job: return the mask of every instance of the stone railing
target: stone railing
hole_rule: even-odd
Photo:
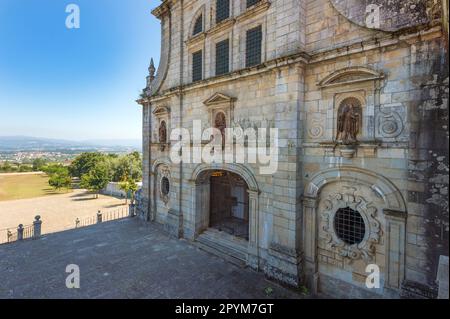
[[[80,228],[102,223],[136,216],[136,208],[134,204],[129,205],[129,206],[106,212],[98,211],[96,215],[82,219],[76,217],[75,223],[67,227],[63,227],[61,231]],[[33,224],[25,226],[21,224],[16,228],[0,229],[0,245],[30,239],[36,239],[42,236],[42,222],[41,218],[38,214],[34,220]]]
[[[17,228],[13,228],[5,229],[0,231],[0,244],[4,244],[30,239],[36,239],[41,237],[41,232],[42,226],[41,216],[37,215],[34,220],[33,224],[25,226],[23,224],[19,224]]]
[[[93,216],[82,219],[76,218],[75,223],[75,228],[80,228],[102,223],[105,222],[122,219],[135,216],[135,209],[136,211],[135,205],[131,204],[125,208],[116,209],[111,211],[103,212],[100,209],[95,216]]]

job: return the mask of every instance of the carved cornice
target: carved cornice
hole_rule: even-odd
[[[162,4],[151,11],[151,12],[156,18],[161,19],[162,17],[170,12],[171,5],[172,5],[174,1],[170,0],[164,0]]]
[[[267,0],[263,0],[250,7],[245,11],[238,16],[236,17],[236,21],[240,22],[241,21],[254,16],[263,12],[267,11],[271,5],[271,4],[272,3]]]
[[[227,19],[222,21],[211,28],[207,31],[206,32],[206,33],[208,36],[213,35],[219,32],[222,32],[232,27],[236,21],[234,18],[229,18]]]
[[[190,37],[187,41],[186,39],[185,44],[189,47],[193,46],[205,40],[206,36],[206,34],[205,32],[201,32],[201,33],[194,35],[196,36]]]

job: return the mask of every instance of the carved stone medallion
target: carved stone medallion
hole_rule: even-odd
[[[376,219],[377,209],[374,205],[361,196],[357,194],[357,188],[351,187],[344,187],[343,193],[334,193],[329,195],[324,201],[322,206],[324,211],[321,214],[321,228],[324,232],[326,237],[326,241],[328,249],[334,250],[342,257],[347,258],[351,261],[353,260],[362,259],[367,262],[371,261],[375,253],[375,245],[379,243],[381,230],[379,221]],[[335,227],[335,221],[336,213],[341,209],[347,209],[355,210],[360,214],[364,222],[365,228],[365,232],[364,237],[360,243],[352,244],[348,244],[338,236]]]

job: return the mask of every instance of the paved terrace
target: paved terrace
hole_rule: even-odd
[[[195,247],[189,242],[170,238],[157,226],[143,223],[136,219],[125,219],[81,229],[52,234],[37,240],[21,242],[7,245],[0,245],[0,298],[242,298],[246,299],[261,298],[303,298],[293,291],[266,280],[262,274],[248,269],[241,269]],[[76,264],[80,266],[81,289],[69,289],[64,285],[67,275],[65,271],[67,264]]]

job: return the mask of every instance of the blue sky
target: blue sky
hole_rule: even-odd
[[[0,0],[0,136],[21,135],[79,140],[88,139],[118,139],[141,138],[141,108],[135,101],[144,85],[150,58],[154,56],[156,67],[159,60],[160,48],[160,22],[149,12],[161,2],[157,0]],[[80,7],[80,29],[66,29],[66,6],[72,3]]]

